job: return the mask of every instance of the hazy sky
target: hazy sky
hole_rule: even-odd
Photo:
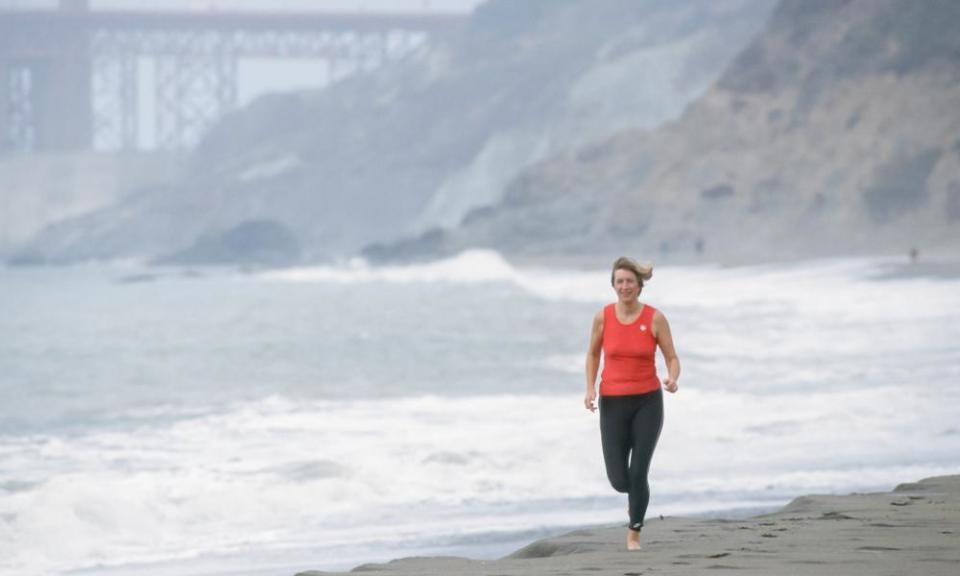
[[[427,11],[462,12],[469,11],[483,0],[277,0],[273,1],[267,0],[90,0],[90,5],[93,9],[106,8],[135,10],[140,9],[235,10],[270,10],[299,11],[304,10],[371,11]],[[25,9],[52,8],[58,5],[58,0],[0,0],[0,9],[7,8]]]

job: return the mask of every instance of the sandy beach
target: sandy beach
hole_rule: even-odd
[[[732,570],[774,575],[833,574],[878,576],[911,574],[955,576],[960,573],[960,475],[936,477],[897,486],[892,492],[835,496],[810,495],[799,497],[777,512],[741,520],[670,518],[648,520],[643,533],[643,550],[634,552],[624,550],[625,527],[613,526],[585,529],[531,544],[502,559],[483,561],[452,557],[403,558],[382,564],[364,564],[353,569],[351,573],[380,573],[400,576],[429,575],[569,575],[628,576],[644,574],[677,575],[721,573]],[[309,571],[296,576],[317,576],[337,573]]]

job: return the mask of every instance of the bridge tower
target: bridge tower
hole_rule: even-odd
[[[89,147],[93,131],[91,109],[92,104],[91,67],[88,36],[84,30],[71,25],[72,18],[66,17],[48,26],[0,26],[0,152],[14,150],[69,150]],[[88,11],[88,0],[60,0],[59,10],[67,16]]]

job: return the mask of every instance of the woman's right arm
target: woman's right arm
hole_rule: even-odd
[[[604,317],[602,309],[594,316],[589,345],[586,357],[586,392],[584,400],[585,408],[592,412],[596,410],[596,385],[597,375],[599,368],[602,348]]]

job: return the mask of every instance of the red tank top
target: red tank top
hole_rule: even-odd
[[[604,366],[601,376],[600,396],[617,396],[642,394],[658,390],[661,385],[655,365],[656,340],[653,335],[653,319],[657,309],[644,304],[637,320],[630,324],[623,324],[617,318],[614,304],[609,304],[604,309],[604,322],[602,343]]]

